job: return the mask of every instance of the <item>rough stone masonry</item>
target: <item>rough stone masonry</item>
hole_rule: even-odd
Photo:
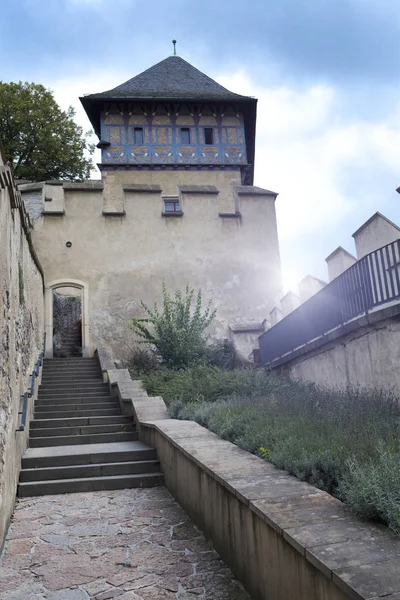
[[[0,600],[106,600],[114,598],[121,600],[249,600],[249,596],[186,514],[165,489],[155,488],[85,493],[29,498],[18,501],[8,536],[0,570]]]

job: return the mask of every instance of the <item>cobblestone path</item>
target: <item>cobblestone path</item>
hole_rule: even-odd
[[[126,600],[251,600],[247,594],[205,539],[165,488],[149,488],[25,498],[17,502],[0,569],[0,600],[106,600],[115,598]]]

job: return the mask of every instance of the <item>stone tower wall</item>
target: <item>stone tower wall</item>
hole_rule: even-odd
[[[132,317],[143,316],[140,306],[141,299],[149,306],[161,299],[161,285],[164,280],[169,289],[184,288],[187,282],[196,289],[201,288],[205,301],[210,300],[217,313],[211,333],[215,338],[243,337],[243,331],[255,330],[254,343],[248,342],[242,353],[248,355],[262,330],[257,330],[270,311],[280,290],[280,263],[275,211],[275,193],[240,184],[240,170],[235,171],[152,171],[134,172],[122,170],[103,173],[103,183],[64,184],[64,198],[62,206],[57,200],[52,214],[52,202],[46,202],[45,213],[35,223],[33,239],[46,275],[46,281],[74,279],[88,284],[89,306],[90,345],[92,351],[100,344],[108,348],[116,358],[123,360],[128,356],[135,341],[129,324]],[[179,198],[182,214],[168,215],[163,212],[165,195]]]

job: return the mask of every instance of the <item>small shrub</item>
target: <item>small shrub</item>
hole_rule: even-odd
[[[197,292],[194,310],[192,306],[195,292],[187,284],[184,297],[179,289],[175,290],[174,297],[170,295],[164,282],[162,288],[163,306],[161,312],[155,304],[153,309],[148,308],[142,301],[141,305],[149,317],[132,319],[132,328],[140,339],[140,343],[147,343],[156,349],[166,365],[175,368],[180,368],[188,365],[199,359],[204,358],[207,354],[205,331],[215,317],[216,312],[211,310],[210,302],[203,311],[201,290]]]
[[[127,367],[133,377],[138,377],[154,371],[159,368],[161,360],[160,356],[152,350],[138,347],[132,350],[130,357],[126,364]]]

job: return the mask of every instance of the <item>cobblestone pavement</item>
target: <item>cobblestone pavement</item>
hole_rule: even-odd
[[[0,568],[0,600],[106,600],[115,598],[126,600],[251,600],[248,595],[206,540],[165,488],[152,488],[49,496],[20,499],[17,503]]]

